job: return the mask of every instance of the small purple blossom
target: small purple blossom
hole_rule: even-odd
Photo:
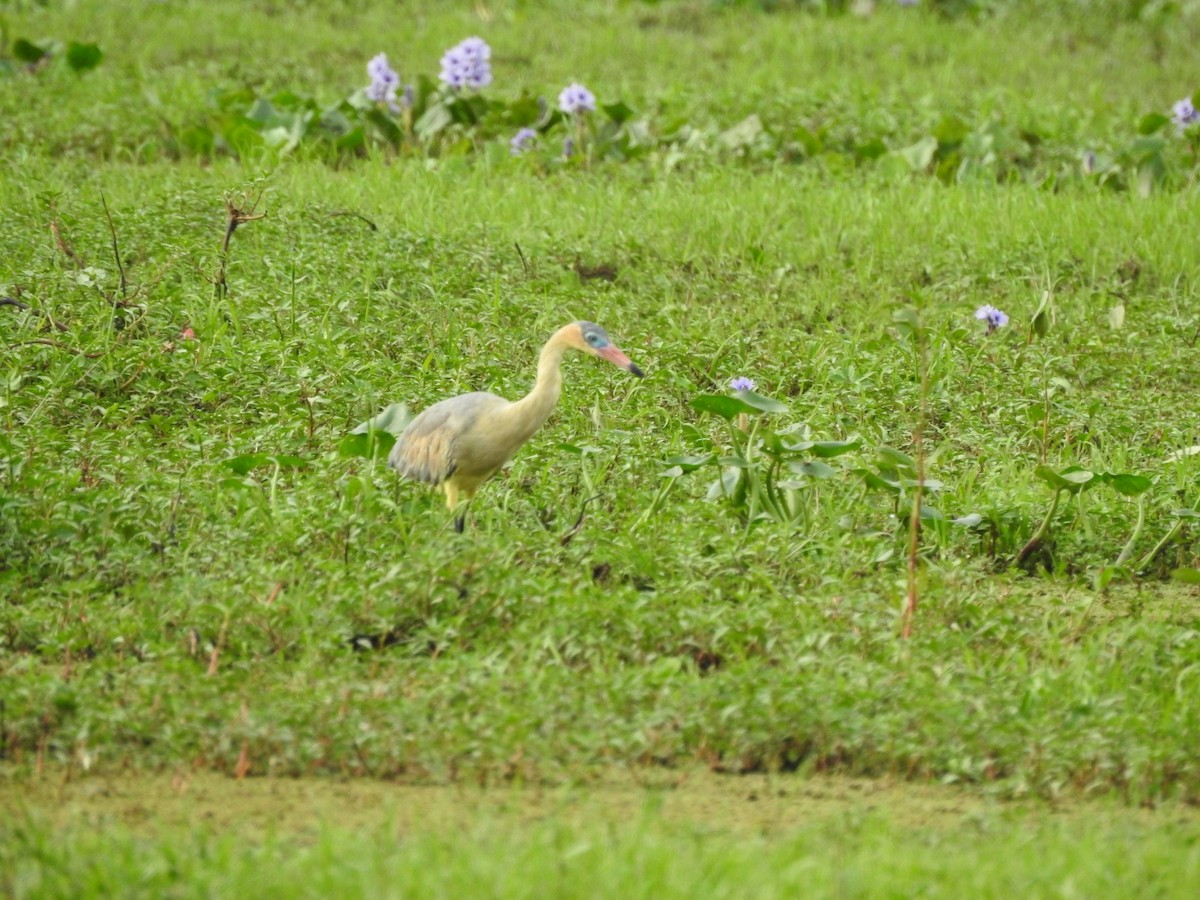
[[[492,76],[490,65],[491,49],[483,39],[474,36],[465,39],[445,52],[441,60],[440,80],[445,84],[454,88],[468,87],[478,89],[491,84]]]
[[[538,135],[535,129],[527,127],[522,127],[510,141],[510,150],[513,156],[522,154],[531,148]]]
[[[380,53],[369,61],[367,65],[367,71],[371,81],[365,91],[367,98],[375,102],[385,102],[393,106],[400,82],[399,75],[391,68],[385,53]]]
[[[596,101],[594,96],[586,87],[577,83],[573,83],[561,91],[558,100],[559,109],[568,114],[577,114],[583,112],[596,110]]]
[[[1190,126],[1200,122],[1200,113],[1196,109],[1190,97],[1185,97],[1174,104],[1172,108],[1172,119],[1178,131],[1183,131]]]
[[[745,376],[737,376],[730,380],[730,388],[735,391],[751,391],[755,389],[757,383],[752,379]]]
[[[987,334],[991,334],[997,329],[1007,324],[1009,320],[1008,315],[991,305],[983,305],[978,308],[975,313],[975,318],[984,322],[987,324]]]
[[[575,141],[570,137],[564,138],[563,147],[563,155],[565,158],[569,158],[574,155],[575,149]]]

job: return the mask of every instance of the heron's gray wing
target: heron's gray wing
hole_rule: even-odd
[[[483,407],[500,399],[486,392],[478,392],[444,400],[426,409],[410,423],[395,444],[389,456],[389,465],[406,477],[436,485],[450,477],[458,467],[457,450],[459,438],[468,432]]]

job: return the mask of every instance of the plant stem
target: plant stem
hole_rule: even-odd
[[[1147,567],[1157,556],[1166,545],[1177,533],[1182,527],[1184,521],[1181,517],[1173,525],[1158,543],[1146,554],[1142,557],[1134,568],[1139,571]]]
[[[655,514],[676,482],[677,478],[673,477],[664,478],[664,484],[656,493],[651,505],[633,524],[631,530],[637,530],[641,525]]]
[[[1053,517],[1057,509],[1062,492],[1061,490],[1057,490],[1054,495],[1051,506],[1039,527],[1027,543],[1018,554],[1016,561],[1018,565],[1023,564],[1028,557],[1039,547],[1047,534]]]
[[[917,567],[921,520],[920,515],[923,499],[924,471],[923,436],[927,413],[928,373],[927,352],[923,329],[918,329],[913,333],[917,344],[920,385],[920,394],[917,426],[914,435],[914,444],[916,468],[916,482],[910,516],[907,593],[902,638],[909,638],[918,602]]]
[[[1114,565],[1119,566],[1124,565],[1132,554],[1136,542],[1140,536],[1145,520],[1145,494],[1138,496],[1138,512],[1137,519],[1133,532],[1117,558]]]

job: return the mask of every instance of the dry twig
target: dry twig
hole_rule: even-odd
[[[228,193],[225,198],[227,220],[225,232],[220,252],[220,266],[214,280],[215,297],[223,300],[228,294],[228,288],[226,272],[229,248],[232,236],[239,225],[266,217],[265,213],[259,214],[255,212],[263,194],[262,189],[260,190],[247,210],[235,205]],[[243,194],[239,202],[244,205],[249,198],[247,194]]]

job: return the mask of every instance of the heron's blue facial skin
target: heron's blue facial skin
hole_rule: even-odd
[[[585,343],[593,349],[599,350],[610,345],[611,342],[606,332],[599,326],[592,323],[581,323],[581,329]]]

